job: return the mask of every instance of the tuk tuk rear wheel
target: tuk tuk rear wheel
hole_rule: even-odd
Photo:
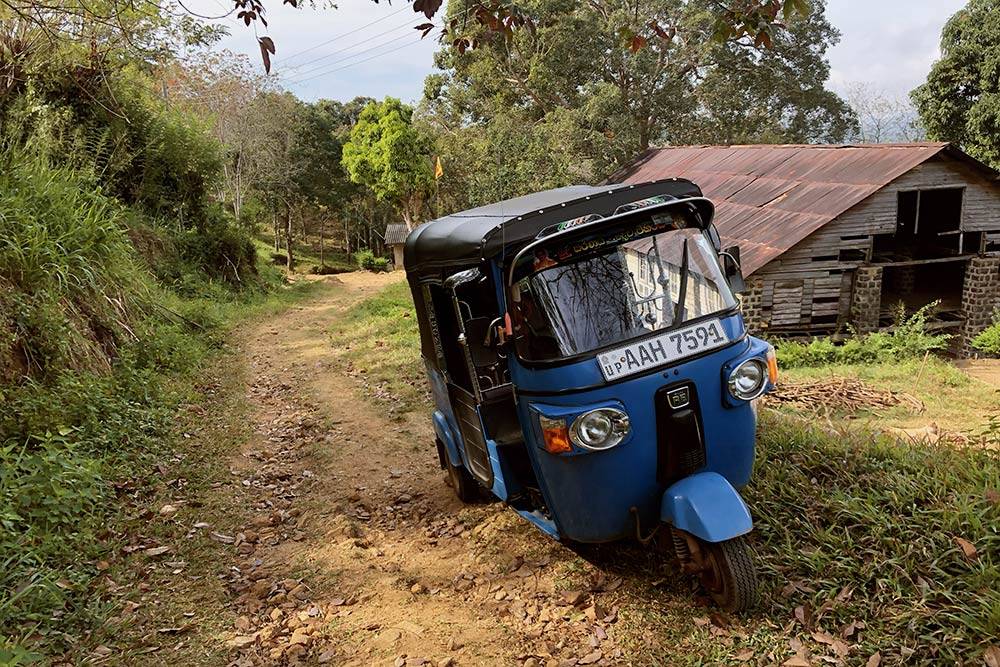
[[[700,547],[703,553],[703,568],[699,576],[701,584],[719,607],[730,612],[739,612],[749,610],[758,604],[760,595],[758,577],[751,550],[744,536],[717,543],[701,542]]]
[[[448,483],[453,489],[457,497],[464,503],[471,503],[477,500],[479,496],[479,486],[463,466],[456,466],[446,459],[446,466],[448,477]]]

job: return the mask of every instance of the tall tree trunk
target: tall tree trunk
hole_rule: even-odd
[[[326,220],[324,219],[320,221],[319,238],[319,250],[320,266],[321,268],[325,266],[324,255],[324,238],[325,224]]]
[[[277,207],[273,205],[272,210],[273,241],[274,251],[276,254],[280,252],[280,233],[277,214]]]
[[[288,273],[292,272],[294,266],[294,262],[292,246],[293,227],[292,226],[292,212],[290,206],[286,201],[285,208],[285,236],[286,258],[286,268]]]
[[[403,220],[406,225],[408,231],[413,231],[413,219],[410,211],[408,206],[405,203],[402,208],[402,212]]]

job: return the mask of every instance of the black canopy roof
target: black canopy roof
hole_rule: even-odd
[[[410,275],[436,275],[442,268],[473,266],[504,251],[512,257],[516,250],[535,238],[541,230],[553,224],[593,213],[608,216],[621,205],[657,195],[670,195],[678,198],[701,197],[701,189],[685,179],[665,179],[646,183],[594,186],[576,185],[539,192],[446,216],[420,226],[407,236],[404,252],[404,263]]]

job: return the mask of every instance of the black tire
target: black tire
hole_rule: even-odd
[[[701,584],[711,596],[717,605],[728,612],[742,612],[754,608],[759,602],[760,595],[758,577],[751,550],[744,536],[718,543],[701,543],[700,547],[704,551],[706,568],[700,575]]]
[[[464,467],[460,465],[456,466],[446,459],[446,468],[448,475],[448,483],[453,489],[457,497],[464,503],[472,503],[479,499],[479,486]]]

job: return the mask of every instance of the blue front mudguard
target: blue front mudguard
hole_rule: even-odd
[[[748,533],[752,528],[752,521],[747,507],[740,495],[722,475],[714,472],[701,472],[685,478],[673,484],[664,492],[661,502],[661,520],[708,542],[717,543]]]

